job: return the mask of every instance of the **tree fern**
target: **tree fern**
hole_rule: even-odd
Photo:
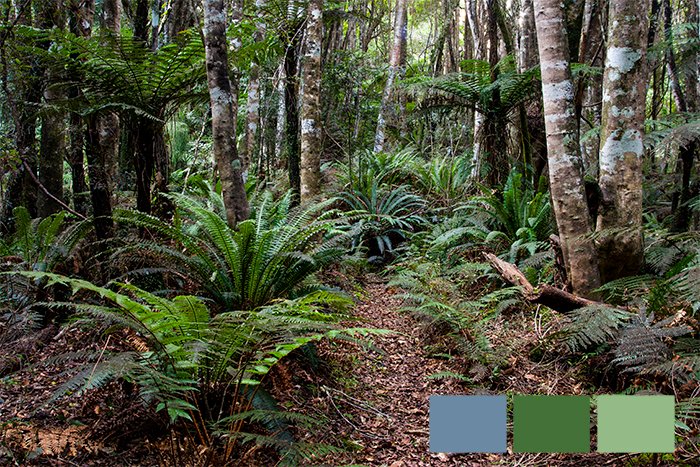
[[[632,318],[633,314],[619,309],[600,305],[595,305],[576,309],[567,315],[568,323],[560,333],[566,346],[573,352],[583,351],[588,349],[611,341],[619,335],[620,328]]]

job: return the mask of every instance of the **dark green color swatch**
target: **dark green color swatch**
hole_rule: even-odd
[[[644,452],[669,453],[675,451],[675,401],[673,396],[638,395],[604,395],[596,397],[597,405],[597,452],[625,453]]]
[[[590,452],[590,398],[586,396],[513,396],[513,452],[573,453]]]

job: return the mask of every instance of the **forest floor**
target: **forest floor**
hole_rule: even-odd
[[[651,465],[634,455],[588,454],[450,454],[429,452],[429,399],[431,395],[470,394],[583,394],[590,386],[580,366],[557,358],[533,363],[527,355],[542,336],[535,317],[519,310],[509,310],[493,320],[489,337],[493,347],[507,353],[498,371],[457,357],[449,359],[437,355],[430,343],[440,342],[440,334],[412,315],[399,310],[403,304],[402,291],[386,285],[386,281],[370,275],[357,290],[358,301],[353,311],[357,320],[347,322],[348,326],[391,330],[391,334],[372,337],[372,344],[366,347],[347,341],[322,342],[318,347],[319,364],[315,370],[299,357],[275,368],[270,377],[271,390],[282,407],[323,421],[321,425],[311,430],[295,429],[296,440],[312,443],[323,443],[343,448],[345,452],[329,454],[311,465],[358,465],[396,467],[518,465],[523,466],[550,465],[560,466]],[[173,448],[162,419],[147,415],[123,384],[115,383],[77,397],[71,396],[46,404],[56,387],[63,382],[72,366],[56,356],[80,350],[118,349],[112,341],[91,330],[70,327],[60,331],[53,328],[0,349],[0,367],[20,355],[25,357],[0,380],[0,465],[173,465],[162,452]],[[271,467],[275,454],[264,449],[252,449],[241,453],[234,465]],[[430,378],[439,372],[455,372],[470,377],[471,383],[452,378]],[[653,457],[654,465],[667,465]],[[32,365],[49,360],[49,365]]]

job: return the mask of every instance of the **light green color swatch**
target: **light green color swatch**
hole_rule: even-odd
[[[638,452],[661,453],[669,453],[675,450],[674,414],[675,408],[674,396],[636,395],[603,395],[597,397],[597,451],[608,453],[634,453]]]

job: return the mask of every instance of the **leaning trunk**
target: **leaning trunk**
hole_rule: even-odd
[[[406,26],[407,4],[406,0],[397,0],[394,24],[394,30],[393,43],[391,51],[389,68],[378,117],[374,143],[374,152],[381,152],[384,148],[386,127],[390,112],[391,102],[393,94],[394,84],[397,78],[401,73],[401,69],[403,65],[402,57],[405,57],[404,51],[406,44]]]

